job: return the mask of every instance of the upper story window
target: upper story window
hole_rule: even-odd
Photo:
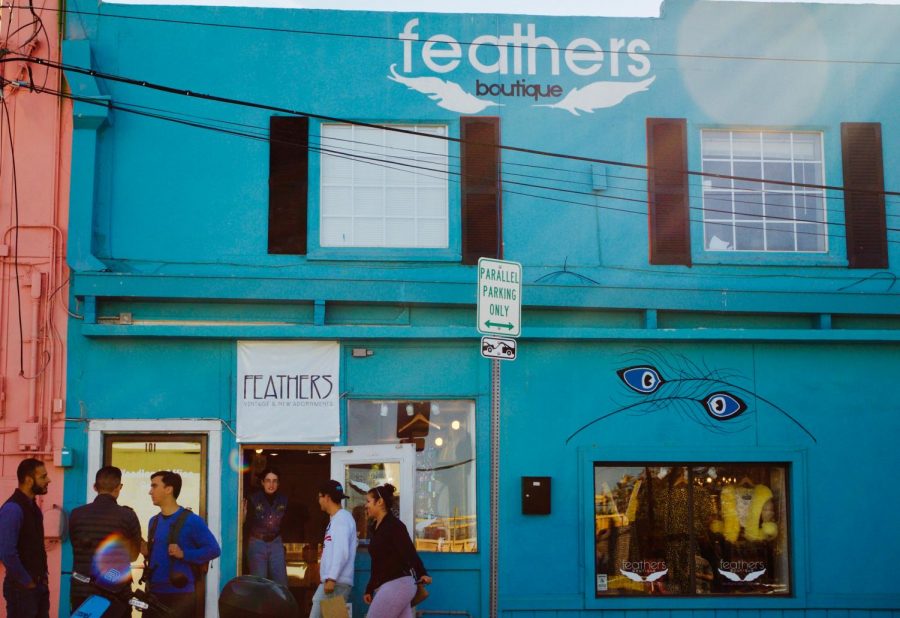
[[[319,246],[324,247],[384,248],[447,248],[449,244],[448,180],[448,141],[429,136],[447,136],[449,130],[443,125],[392,125],[421,135],[346,124],[323,124],[321,128],[320,225]]]
[[[701,135],[703,172],[754,179],[754,180],[703,177],[703,202],[704,248],[708,251],[735,251],[824,253],[828,251],[824,190],[784,183],[824,185],[822,133],[816,132],[729,130],[702,130]]]

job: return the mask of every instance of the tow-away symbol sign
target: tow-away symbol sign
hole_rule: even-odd
[[[478,285],[477,306],[478,320],[477,327],[480,333],[502,335],[508,337],[516,337],[520,335],[521,293],[522,265],[515,262],[483,258],[478,260]]]
[[[485,336],[481,340],[481,355],[486,358],[494,358],[502,360],[515,360],[517,352],[517,340],[513,338],[509,338]]]

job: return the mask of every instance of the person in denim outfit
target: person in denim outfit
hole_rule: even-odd
[[[249,541],[247,550],[250,574],[266,578],[286,586],[288,582],[284,547],[281,536],[281,526],[287,511],[288,498],[278,491],[280,474],[276,469],[268,467],[259,474],[262,489],[255,492],[245,502],[245,511],[247,520]]]

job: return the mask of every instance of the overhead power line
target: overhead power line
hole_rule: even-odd
[[[74,72],[92,77],[191,98],[285,114],[310,117],[322,121],[349,124],[408,135],[423,136],[420,132],[395,126],[367,122],[346,118],[313,113],[308,111],[277,106],[183,89],[144,80],[126,77],[86,68],[13,53],[8,50],[0,50],[0,63],[12,61],[24,61],[60,70]],[[651,169],[681,173],[691,176],[751,182],[764,182],[774,185],[836,191],[846,191],[842,186],[792,182],[721,174],[689,170],[674,170],[663,168],[654,168],[648,165],[626,162],[499,144],[497,148],[507,151],[568,160],[646,170]],[[444,135],[429,134],[424,137],[456,143],[464,143],[463,139]],[[900,192],[852,189],[856,193],[900,196]]]
[[[107,19],[114,19],[230,29],[313,36],[398,42],[398,36],[336,32],[238,24],[231,24],[193,20],[187,20],[106,13],[47,7],[46,10],[76,15],[83,15]],[[861,59],[835,59],[738,55],[642,51],[640,54],[651,57],[665,57],[699,59],[776,62],[795,63],[900,66],[900,61]],[[547,45],[534,46],[523,44],[519,48],[549,51],[564,51],[564,48]],[[603,50],[610,55],[627,54],[627,50]],[[456,41],[463,46],[472,46],[474,41]],[[426,43],[428,39],[409,39],[413,42],[420,44]],[[24,8],[28,5],[12,5],[11,8]]]
[[[611,205],[611,203],[622,202],[646,205],[646,199],[631,198],[618,195],[598,195],[591,192],[510,180],[503,176],[502,193],[549,201],[554,203],[580,206],[643,216],[647,214],[646,210],[635,210]],[[461,172],[446,168],[429,167],[410,157],[391,158],[382,153],[351,149],[340,149],[321,145],[321,138],[319,144],[308,144],[309,150],[323,155],[389,169],[393,169],[453,182],[458,184]],[[243,137],[265,142],[274,141],[266,134],[222,127],[168,115],[158,108],[117,104],[110,101],[78,96],[56,91],[43,90],[48,94],[128,113],[238,137]],[[832,228],[845,226],[840,223],[829,223],[789,217],[771,215],[767,217],[769,223],[794,223],[815,224]],[[833,239],[844,239],[844,235],[828,231],[824,233],[804,230],[791,231],[801,237],[823,237]],[[751,216],[751,213],[725,211],[689,205],[691,211],[707,212]],[[759,231],[759,224],[755,225],[749,222],[735,222],[730,225],[736,229],[751,229]],[[592,203],[559,197],[558,193],[595,198]],[[508,186],[549,192],[550,195],[514,190]],[[226,124],[258,129],[252,125],[224,122]],[[701,219],[688,219],[696,223],[708,223]],[[897,232],[900,228],[888,227],[886,231]],[[428,134],[416,133],[420,136],[428,138]],[[278,143],[294,143],[274,139]],[[887,240],[892,243],[900,243],[900,240]],[[352,142],[354,140],[337,140]]]

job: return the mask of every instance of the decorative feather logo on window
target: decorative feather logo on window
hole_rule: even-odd
[[[742,376],[728,370],[714,369],[695,363],[683,356],[671,356],[652,350],[642,350],[636,355],[638,363],[615,371],[620,380],[629,390],[631,395],[640,395],[639,399],[628,403],[624,402],[616,409],[598,417],[581,426],[567,438],[566,443],[570,442],[575,436],[598,422],[624,412],[636,414],[648,414],[664,410],[678,413],[684,418],[691,420],[716,433],[733,433],[747,428],[740,418],[750,409],[747,401],[755,402],[757,408],[762,405],[780,414],[801,430],[815,442],[814,435],[782,407],[737,383]]]
[[[637,582],[652,583],[662,578],[668,573],[668,569],[651,573],[645,577],[633,572],[627,571],[620,569],[620,573],[630,580]]]
[[[751,582],[759,578],[767,571],[764,567],[762,570],[751,572],[742,578],[741,576],[733,572],[717,569],[719,573],[732,582]]]

